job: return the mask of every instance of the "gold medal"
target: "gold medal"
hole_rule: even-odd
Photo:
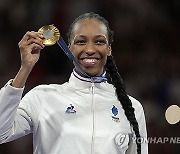
[[[60,33],[58,29],[53,25],[46,25],[42,27],[37,31],[44,36],[44,39],[42,40],[44,45],[46,46],[50,46],[55,44],[59,39],[60,37]]]

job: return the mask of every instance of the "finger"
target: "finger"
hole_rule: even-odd
[[[33,38],[29,39],[24,45],[29,45],[33,43],[35,43],[39,45],[43,48],[46,46],[42,43],[42,39],[38,38],[35,39]]]
[[[33,46],[37,46],[38,48],[42,49],[45,47],[43,45],[39,45],[39,44],[32,42],[34,43],[28,43],[30,44],[23,45],[19,47],[21,52],[22,53],[26,52],[25,53],[27,52],[28,53],[32,51],[34,49]]]
[[[21,41],[26,41],[30,39],[31,38],[36,38],[34,39],[39,38],[41,39],[44,38],[43,35],[37,32],[33,31],[30,31],[26,32],[26,33],[23,37]]]
[[[35,43],[31,43],[33,44],[26,46],[28,47],[22,47],[25,49],[20,50],[22,55],[32,54],[36,51],[32,51],[36,49],[41,50],[43,49],[41,46]]]
[[[37,47],[34,47],[34,48],[31,53],[34,54],[39,54],[41,50],[41,49]]]
[[[32,50],[36,48],[41,49],[43,49],[41,46],[35,43],[32,43],[30,46],[30,47]]]
[[[31,31],[30,33],[29,31],[27,32],[26,33],[18,44],[20,48],[21,46],[22,48],[25,44],[26,46],[27,41],[32,38],[36,39],[40,39],[39,40],[43,38],[43,36],[37,32]]]

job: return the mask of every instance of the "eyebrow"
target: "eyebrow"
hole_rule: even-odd
[[[96,35],[95,38],[102,38],[102,37],[106,39],[108,38],[104,35]],[[86,36],[82,35],[77,35],[73,38],[76,39],[77,37],[88,38]]]
[[[86,36],[82,35],[77,35],[73,38],[76,39],[78,37],[86,38]]]
[[[98,35],[94,37],[98,38],[102,38],[102,37],[106,39],[108,38],[104,35]]]

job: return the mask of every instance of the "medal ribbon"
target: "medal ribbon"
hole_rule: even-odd
[[[106,79],[105,75],[101,76],[94,76],[92,77],[87,74],[81,67],[77,60],[75,58],[71,51],[69,49],[62,37],[60,37],[58,41],[57,42],[57,43],[68,57],[69,59],[75,63],[75,64],[79,69],[84,76],[85,77],[90,78],[94,83],[94,81],[99,82],[103,82],[107,81],[107,77]]]
[[[60,37],[60,38],[57,42],[57,43],[68,57],[69,59],[75,63],[75,64],[80,70],[82,74],[90,78],[90,76],[83,70],[78,62],[75,58],[71,51],[70,51],[62,37]]]
[[[89,75],[83,70],[78,62],[72,53],[69,49],[62,37],[61,38],[60,33],[58,29],[53,25],[46,25],[42,27],[38,30],[39,33],[43,35],[45,39],[43,41],[44,44],[48,46],[51,45],[55,44],[57,41],[57,43],[68,57],[71,61],[73,61],[77,68],[80,70],[81,74],[80,74],[82,77],[90,79],[92,83],[93,82],[95,81],[102,82],[107,81],[106,77],[104,76],[106,75],[96,76],[91,76]],[[52,35],[54,36],[51,36]]]

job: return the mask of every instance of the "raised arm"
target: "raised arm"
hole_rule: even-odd
[[[43,36],[37,32],[31,31],[32,32],[27,32],[23,37],[21,41],[20,41],[18,45],[19,45],[20,52],[21,56],[21,67],[19,71],[13,81],[12,86],[17,87],[15,88],[20,88],[24,87],[25,84],[27,79],[35,64],[39,59],[40,55],[40,50],[44,48],[44,44],[43,46],[42,41]]]
[[[19,109],[18,108],[19,104],[21,100],[24,87],[27,79],[34,66],[39,59],[40,55],[40,51],[45,47],[42,43],[42,38],[43,38],[39,33],[32,31],[31,32],[27,32],[19,43],[20,52],[21,56],[21,66],[19,71],[14,79],[9,81],[0,91],[0,143],[2,143],[10,141],[20,137],[29,133],[30,134],[32,121],[30,116],[29,116],[25,110]]]

